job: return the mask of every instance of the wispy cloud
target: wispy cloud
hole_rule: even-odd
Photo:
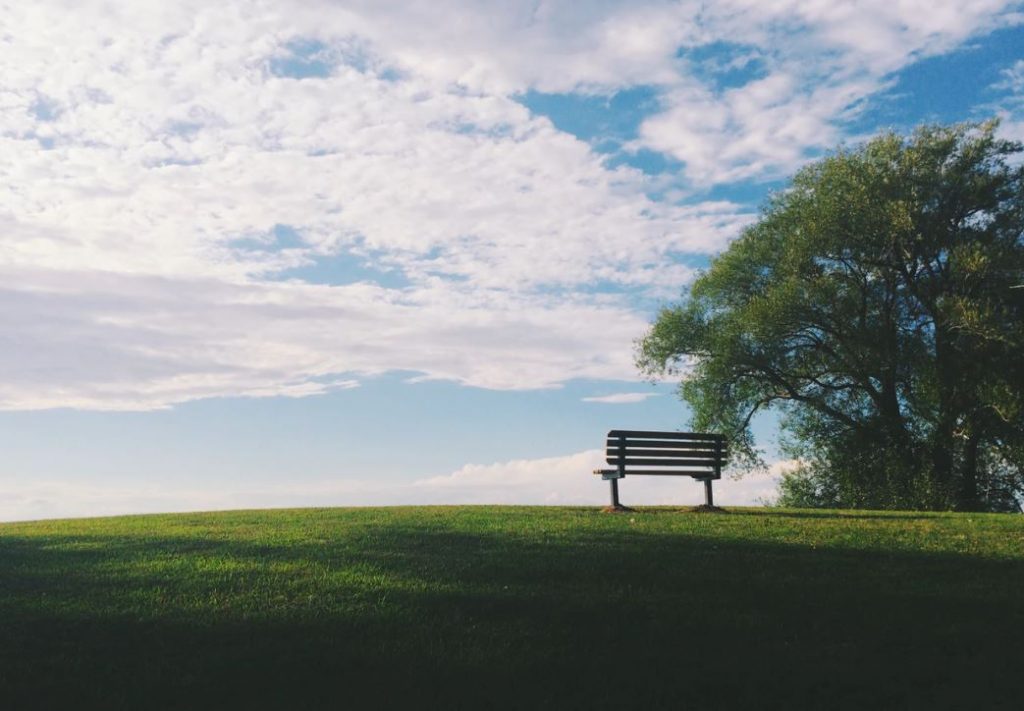
[[[999,117],[1001,122],[999,132],[1002,137],[1011,140],[1024,141],[1024,58],[1002,69],[1000,73],[1000,79],[988,87],[989,91],[997,95],[997,99],[983,109]]]
[[[333,389],[354,379],[334,374],[355,372],[364,376],[409,369],[479,387],[506,389],[552,387],[569,375],[606,380],[632,376],[630,352],[592,348],[592,323],[601,323],[606,334],[627,343],[646,326],[642,318],[627,308],[570,298],[551,305],[538,296],[494,296],[484,308],[469,294],[431,287],[396,295],[371,283],[334,287],[299,284],[231,283],[213,279],[179,279],[74,271],[27,272],[0,269],[5,278],[0,291],[0,317],[7,334],[18,333],[16,347],[0,350],[0,364],[6,375],[0,383],[0,405],[12,410],[63,406],[96,409],[151,409],[198,398],[224,396],[309,395]]]
[[[591,396],[582,398],[583,402],[601,403],[610,404],[629,404],[642,402],[649,398],[657,396],[659,393],[641,392],[632,392],[628,393],[618,393],[600,396]]]
[[[139,513],[277,507],[439,504],[511,504],[603,506],[607,499],[608,484],[590,473],[604,464],[601,450],[590,450],[562,456],[467,465],[447,474],[404,482],[385,482],[362,479],[347,479],[321,484],[258,486],[244,488],[155,486],[146,484],[128,485],[81,484],[57,481],[0,481],[0,521]],[[687,477],[635,477],[628,477],[619,485],[623,502],[638,505],[696,505],[703,501],[703,486]],[[725,506],[757,505],[772,498],[783,463],[766,473],[737,479],[723,479],[715,485],[715,502]]]
[[[1002,79],[993,85],[993,89],[1006,91],[1014,95],[1024,95],[1024,59],[1019,59],[1015,63],[1001,71]]]

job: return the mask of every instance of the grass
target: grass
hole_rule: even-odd
[[[1024,517],[1007,515],[918,514],[734,509],[730,515],[691,514],[660,508],[613,516],[582,508],[478,507],[415,507],[411,508],[286,510],[127,517],[0,525],[0,709],[394,708],[1020,708],[1020,665],[1024,651]]]

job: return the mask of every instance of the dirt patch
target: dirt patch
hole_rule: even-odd
[[[706,504],[702,504],[692,508],[690,511],[694,513],[719,513],[724,514],[729,512],[722,508],[715,506],[710,506]]]

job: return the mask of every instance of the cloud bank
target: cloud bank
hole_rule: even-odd
[[[604,506],[608,495],[608,484],[589,472],[604,465],[601,450],[589,450],[565,456],[516,460],[487,464],[470,464],[447,474],[406,482],[386,482],[339,477],[337,483],[236,489],[207,487],[201,489],[146,485],[85,485],[59,481],[0,481],[0,521],[155,512],[322,506],[407,505],[436,504],[500,504]],[[621,498],[626,504],[685,506],[703,503],[703,486],[687,477],[637,477],[627,477],[620,485]],[[779,463],[763,474],[736,479],[726,478],[715,484],[715,502],[723,506],[759,505],[772,499],[780,472],[792,463]]]
[[[378,373],[399,369],[485,388],[545,388],[572,378],[633,378],[630,344],[645,328],[652,301],[672,298],[694,275],[694,258],[718,252],[752,218],[749,206],[700,197],[709,185],[782,175],[844,135],[844,123],[903,66],[1019,18],[1010,2],[758,2],[680,3],[304,2],[229,0],[225,2],[21,3],[6,9],[0,46],[0,294],[0,408],[155,409],[198,398],[221,396],[302,396],[353,385]],[[658,101],[626,150],[652,150],[682,161],[682,174],[670,182],[609,158],[525,108],[519,98],[528,91],[606,95],[638,85],[653,87]]]

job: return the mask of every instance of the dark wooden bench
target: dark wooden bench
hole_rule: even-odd
[[[606,453],[606,462],[616,468],[594,470],[594,474],[599,474],[611,485],[611,506],[614,510],[623,508],[618,499],[618,480],[630,475],[688,476],[705,483],[706,506],[713,507],[712,481],[721,478],[721,470],[727,458],[726,441],[722,435],[703,433],[612,430],[607,434]]]

